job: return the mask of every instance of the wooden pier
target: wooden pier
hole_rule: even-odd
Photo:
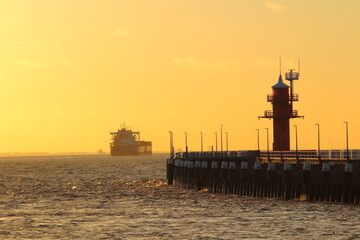
[[[292,158],[269,158],[257,151],[243,151],[236,154],[230,152],[188,153],[179,153],[174,157],[167,160],[167,183],[181,188],[202,190],[206,190],[211,193],[228,194],[234,194],[242,196],[249,196],[267,198],[298,199],[302,200],[313,201],[358,204],[360,203],[360,159],[353,159],[349,160],[343,159],[310,158],[306,159]]]

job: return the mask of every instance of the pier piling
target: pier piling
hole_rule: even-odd
[[[225,154],[209,153],[196,154],[188,153],[167,160],[167,183],[176,187],[188,189],[205,190],[210,193],[227,194],[234,194],[242,196],[247,196],[267,198],[280,198],[288,200],[297,199],[311,201],[360,204],[360,160],[354,160],[350,162],[339,161],[325,161],[323,158],[321,162],[316,160],[286,159],[279,159],[259,158],[259,153],[255,151],[247,151],[244,153],[233,154],[231,151]]]

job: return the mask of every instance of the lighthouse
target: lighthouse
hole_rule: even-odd
[[[293,109],[293,102],[298,100],[298,95],[293,93],[293,81],[299,79],[299,72],[294,72],[292,68],[285,75],[286,80],[290,81],[290,86],[284,83],[281,74],[279,75],[278,82],[272,86],[273,93],[267,96],[267,101],[272,103],[273,110],[266,110],[263,116],[258,117],[260,118],[266,118],[273,119],[273,151],[290,151],[290,118],[299,118],[297,111]]]

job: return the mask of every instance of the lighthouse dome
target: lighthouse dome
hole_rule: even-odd
[[[279,75],[278,83],[272,86],[273,89],[285,88],[289,88],[289,86],[284,83],[282,79],[282,77],[283,76]]]

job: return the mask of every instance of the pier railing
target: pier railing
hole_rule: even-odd
[[[321,150],[320,153],[316,150],[282,151],[262,151],[254,150],[232,151],[214,151],[192,152],[178,152],[175,154],[176,158],[187,159],[202,159],[225,158],[252,158],[262,160],[273,159],[294,160],[298,159],[305,161],[307,160],[312,161],[316,161],[320,158],[324,161],[339,161],[354,160],[352,161],[360,160],[360,149],[351,149],[347,150]],[[349,154],[349,158],[347,157]]]
[[[202,159],[223,158],[246,158],[250,157],[254,158],[260,156],[260,151],[205,151],[201,152],[177,152],[176,154],[176,158],[191,159],[197,159],[202,158]]]

